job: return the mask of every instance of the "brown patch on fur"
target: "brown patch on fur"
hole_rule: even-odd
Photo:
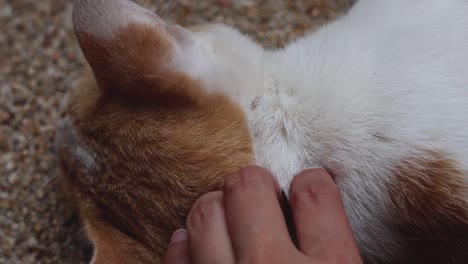
[[[96,171],[86,171],[80,163],[74,160],[66,146],[62,146],[61,155],[71,188],[77,193],[83,219],[97,219],[113,226],[127,236],[153,251],[158,258],[162,256],[172,232],[177,229],[184,226],[185,218],[193,202],[204,193],[221,188],[226,174],[253,163],[252,145],[244,113],[225,96],[200,94],[198,101],[190,104],[175,100],[172,106],[144,102],[140,103],[114,96],[103,95],[90,109],[87,102],[94,96],[92,92],[89,98],[85,96],[72,97],[67,112],[74,120],[81,139],[96,155],[96,161],[100,168]],[[101,240],[115,240],[113,233],[109,233],[107,238]],[[93,228],[94,222],[90,220],[88,226]],[[75,91],[81,91],[84,87],[76,87]],[[160,262],[157,257],[153,263]],[[197,83],[191,83],[197,88]]]
[[[400,164],[394,171],[396,178],[390,185],[390,192],[391,204],[396,215],[392,215],[392,220],[397,222],[391,225],[406,239],[402,248],[407,249],[407,263],[467,263],[468,259],[468,205],[466,199],[466,183],[462,181],[466,174],[458,168],[455,162],[442,153],[433,151],[427,151],[420,157],[410,158]]]
[[[86,171],[80,163],[73,158],[66,146],[61,146],[60,154],[71,189],[76,193],[80,205],[82,218],[89,219],[87,227],[100,229],[100,225],[94,227],[94,221],[104,222],[112,226],[133,240],[150,249],[156,257],[151,263],[158,263],[164,252],[172,232],[185,225],[185,218],[193,202],[204,193],[222,188],[224,176],[242,167],[253,163],[253,149],[245,117],[242,111],[227,98],[221,95],[200,95],[198,103],[188,104],[180,103],[171,107],[149,103],[139,103],[112,96],[103,95],[95,104],[95,108],[81,109],[89,98],[81,97],[72,98],[67,112],[74,120],[81,139],[96,155],[96,162],[101,169],[94,171]],[[120,240],[112,233],[100,232],[100,241],[91,236],[93,242]],[[147,263],[135,261],[130,263]],[[76,90],[84,89],[78,86]]]
[[[80,44],[95,76],[85,77],[71,92],[65,116],[73,120],[74,131],[81,144],[93,152],[96,168],[89,169],[74,156],[72,149],[77,144],[63,142],[58,148],[62,166],[70,190],[74,193],[89,236],[96,248],[96,257],[101,264],[123,258],[129,263],[160,263],[173,231],[185,226],[185,218],[195,200],[205,193],[222,188],[225,175],[253,163],[253,149],[245,115],[239,106],[223,95],[205,93],[200,84],[192,80],[186,75],[168,67],[175,43],[183,43],[185,37],[175,28],[161,28],[138,24],[130,24],[124,28],[111,40],[98,38],[84,32],[77,32]],[[145,256],[140,259],[138,251]],[[134,254],[134,258],[126,259]]]

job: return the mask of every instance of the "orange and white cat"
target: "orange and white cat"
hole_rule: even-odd
[[[184,225],[185,217],[195,199],[204,193],[222,188],[224,176],[246,165],[257,164],[269,169],[286,192],[294,175],[306,168],[321,167],[332,173],[342,193],[346,210],[364,259],[368,263],[468,263],[468,0],[360,0],[345,16],[279,50],[265,50],[234,29],[223,25],[198,26],[188,30],[176,25],[169,25],[155,14],[127,0],[78,0],[75,5],[73,17],[77,38],[91,69],[72,89],[57,127],[56,144],[69,188],[76,197],[87,233],[96,248],[93,263],[160,263],[171,233]]]

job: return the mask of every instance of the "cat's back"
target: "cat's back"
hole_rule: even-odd
[[[420,145],[430,148],[450,149],[464,164],[468,164],[468,143],[464,139],[468,132],[468,100],[468,18],[468,1],[457,0],[439,1],[434,0],[418,1],[374,1],[362,0],[357,2],[347,15],[316,32],[308,35],[275,54],[277,63],[272,63],[272,70],[286,89],[297,91],[296,99],[306,116],[319,116],[326,121],[322,122],[327,129],[348,131],[357,127],[366,128],[361,134],[371,133],[377,130],[385,130],[382,134],[390,134],[406,145]],[[316,122],[321,118],[315,118],[306,122]]]

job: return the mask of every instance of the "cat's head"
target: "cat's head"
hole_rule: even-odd
[[[81,0],[76,2],[73,15],[73,22],[78,42],[91,69],[72,89],[57,127],[56,143],[65,177],[77,200],[88,234],[96,248],[94,263],[103,263],[109,261],[131,263],[157,262],[164,251],[171,232],[183,226],[185,216],[194,200],[202,194],[222,187],[225,175],[254,162],[253,148],[244,109],[249,108],[261,68],[259,62],[264,50],[231,27],[217,25],[198,27],[188,30],[176,25],[170,25],[156,15],[130,1],[122,0]]]

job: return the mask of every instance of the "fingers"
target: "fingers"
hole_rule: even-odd
[[[183,229],[178,229],[180,230],[175,231],[172,237],[164,259],[164,264],[187,264],[191,263],[190,260],[189,249],[187,240],[188,236],[187,231]]]
[[[338,259],[343,260],[343,257],[347,259],[346,263],[355,262],[352,260],[359,260],[359,253],[348,221],[342,203],[340,193],[331,176],[324,171],[319,169],[306,171],[295,177],[291,185],[290,194],[290,200],[296,228],[296,232],[301,251],[307,255],[314,257],[327,258],[333,255],[332,259]]]
[[[187,226],[189,233],[190,247],[193,263],[235,263],[234,255],[229,237],[223,206],[223,196],[222,192],[218,191],[206,194],[199,198],[195,203],[187,219]]]
[[[165,259],[165,264],[212,263],[234,263],[239,260],[251,263],[291,262],[294,258],[300,262],[313,260],[319,263],[361,263],[360,255],[344,210],[340,194],[330,175],[321,170],[309,170],[295,177],[291,185],[290,196],[291,206],[301,253],[294,247],[288,232],[279,202],[279,189],[270,172],[258,167],[249,167],[231,175],[226,178],[224,194],[220,192],[212,192],[201,197],[194,205],[187,219],[189,242],[187,242],[187,232],[179,231],[174,234]]]
[[[256,258],[252,262],[265,263],[265,259],[257,259],[267,257],[274,251],[289,249],[294,247],[290,239],[283,214],[278,200],[279,196],[278,188],[271,174],[264,169],[257,167],[249,167],[226,177],[224,193],[224,202],[226,218],[231,239],[237,259],[245,259],[247,256]]]

